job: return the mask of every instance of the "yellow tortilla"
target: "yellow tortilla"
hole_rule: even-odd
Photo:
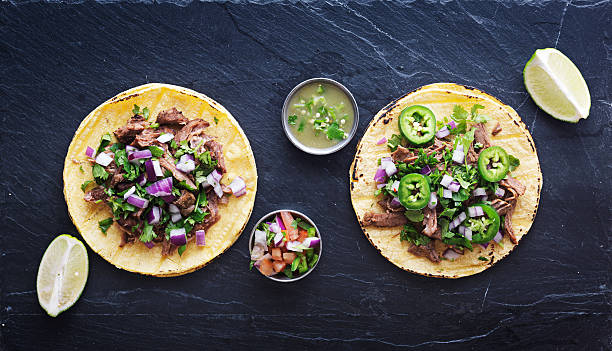
[[[250,217],[254,204],[257,187],[257,175],[255,161],[248,139],[234,117],[221,105],[203,94],[184,88],[171,85],[154,83],[136,87],[119,94],[105,102],[89,114],[79,126],[69,147],[65,161],[63,174],[64,184],[64,193],[70,216],[78,230],[91,249],[119,268],[138,273],[163,277],[182,275],[200,268],[225,251],[238,239]],[[206,232],[206,246],[196,247],[195,240],[191,240],[181,257],[176,251],[170,256],[161,256],[161,244],[149,249],[140,242],[119,247],[121,232],[116,223],[109,228],[105,236],[98,227],[99,221],[113,216],[107,204],[88,203],[83,200],[84,192],[79,188],[84,181],[93,179],[90,165],[84,153],[88,145],[96,149],[103,133],[111,133],[119,127],[124,125],[132,115],[131,111],[134,104],[150,108],[150,120],[154,121],[160,111],[176,107],[188,119],[202,118],[210,123],[206,133],[215,137],[222,144],[227,171],[221,183],[227,184],[237,176],[241,176],[247,184],[247,194],[239,198],[231,196],[227,205],[219,204],[220,220]],[[84,172],[79,170],[82,164]],[[213,122],[216,116],[218,123]]]
[[[534,142],[529,132],[515,110],[489,95],[479,90],[451,83],[438,83],[425,86],[405,95],[384,108],[373,118],[357,148],[357,152],[349,171],[351,200],[360,224],[366,211],[385,212],[378,204],[375,196],[376,184],[373,178],[378,166],[377,161],[382,157],[390,156],[390,151],[386,144],[375,145],[381,138],[399,134],[398,117],[403,109],[412,105],[423,105],[431,109],[439,120],[451,115],[454,105],[459,104],[469,111],[473,103],[482,105],[486,108],[478,111],[492,118],[486,125],[489,132],[493,129],[497,121],[501,122],[502,130],[497,136],[490,135],[492,143],[502,147],[509,153],[520,159],[520,165],[511,175],[527,186],[526,193],[519,198],[512,220],[514,232],[519,241],[526,235],[534,220],[537,211],[542,183],[542,175]],[[420,257],[408,252],[409,243],[400,241],[398,234],[403,227],[383,228],[372,226],[365,227],[361,224],[364,233],[370,242],[391,262],[402,269],[426,276],[445,278],[458,278],[482,272],[509,254],[515,246],[506,235],[502,240],[503,248],[499,245],[489,245],[486,250],[476,244],[472,252],[466,250],[464,255],[454,261],[443,260],[439,263],[434,263],[424,257]],[[437,250],[440,254],[443,245],[437,241]],[[489,261],[478,260],[480,256],[486,257]]]

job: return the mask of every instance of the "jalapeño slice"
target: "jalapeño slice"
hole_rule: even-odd
[[[496,182],[504,179],[509,169],[509,159],[505,150],[498,146],[493,146],[483,150],[479,155],[478,164],[478,168],[481,175],[484,179],[490,182]]]
[[[500,228],[500,217],[494,208],[485,204],[478,204],[472,206],[477,207],[481,207],[485,215],[486,216],[467,219],[467,224],[473,232],[471,243],[482,244],[492,241]],[[488,226],[483,226],[483,219],[486,218],[486,222],[489,222]]]
[[[418,105],[414,105],[406,108],[401,112],[399,119],[399,128],[402,135],[411,143],[417,145],[421,145],[430,141],[434,138],[436,130],[436,119],[434,114],[431,110],[424,106]]]
[[[416,173],[412,173],[404,176],[400,181],[398,192],[398,197],[400,202],[406,209],[417,210],[424,208],[429,203],[430,197],[430,187],[428,181],[423,175]]]

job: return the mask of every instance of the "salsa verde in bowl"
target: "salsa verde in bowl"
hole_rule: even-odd
[[[303,278],[314,270],[320,258],[322,247],[321,237],[317,227],[312,220],[302,213],[294,210],[278,210],[269,213],[261,218],[253,228],[249,242],[250,258],[250,268],[259,270],[266,277],[279,282],[292,282]]]
[[[311,78],[297,85],[289,94],[284,103],[282,114],[282,121],[285,132],[290,141],[298,148],[310,154],[321,155],[329,154],[339,150],[348,144],[356,132],[358,121],[358,110],[356,102],[349,90],[337,81],[326,78]]]

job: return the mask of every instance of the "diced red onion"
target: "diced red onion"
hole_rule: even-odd
[[[149,225],[150,224],[155,224],[159,223],[161,216],[162,211],[160,207],[156,206],[153,206],[147,217]]]
[[[465,234],[465,231],[466,227],[462,225],[461,224],[458,228],[458,232],[463,235]]]
[[[128,156],[128,160],[131,161],[140,159],[151,158],[152,156],[152,154],[150,150],[141,150],[139,151],[135,151],[129,154]]]
[[[137,183],[141,186],[143,186],[145,185],[147,180],[146,181],[145,173],[141,173],[137,179]]]
[[[380,189],[386,186],[386,183],[381,183],[383,184],[377,184],[377,189]]]
[[[451,120],[447,125],[448,125],[450,129],[455,129],[457,127],[455,121]]]
[[[176,213],[171,215],[171,220],[174,224],[175,223],[181,220],[182,218],[181,214],[180,213]]]
[[[464,149],[462,144],[457,144],[455,148],[455,150],[462,152],[464,152]]]
[[[186,245],[187,241],[185,228],[180,228],[178,229],[172,229],[170,232],[170,242],[175,245],[178,246]]]
[[[176,164],[176,168],[181,171],[185,173],[189,173],[195,170],[195,162],[190,160],[187,161],[183,163],[180,163]]]
[[[486,196],[481,196],[480,199],[483,203],[484,202],[488,200],[488,196],[484,195]]]
[[[434,209],[437,205],[438,200],[437,197],[437,193],[435,192],[431,192],[430,195],[430,200],[428,204],[428,206],[430,209]],[[452,195],[451,196],[452,198]]]
[[[435,135],[436,135],[436,137],[441,139],[449,135],[450,133],[450,132],[447,127],[448,126],[444,126],[444,127],[438,130]]]
[[[420,172],[421,174],[425,175],[429,175],[432,171],[429,165],[427,165],[421,169]]]
[[[127,190],[127,191],[124,195],[124,197],[123,195],[124,200],[128,200],[126,199],[133,194],[136,190],[135,186],[132,186],[131,188]]]
[[[457,163],[459,164],[463,164],[464,163],[465,155],[463,151],[456,149],[455,149],[453,153],[452,160]]]
[[[132,153],[136,151],[138,151],[140,150],[135,147],[130,145],[126,145],[125,148],[126,153],[128,156]]]
[[[484,216],[484,212],[481,206],[476,206],[476,214],[479,216]]]
[[[161,177],[163,176],[163,172],[160,165],[159,160],[152,160],[153,168],[157,177]]]
[[[397,180],[392,183],[392,191],[397,192],[398,192],[400,182]]]
[[[477,213],[476,207],[469,207],[468,209],[468,213],[470,217],[476,217],[478,216]]]
[[[260,230],[256,230],[255,232],[254,239],[254,245],[257,246],[267,247],[267,236],[265,232]]]
[[[174,138],[174,135],[170,133],[165,133],[161,135],[156,139],[161,143],[166,143],[170,141]]]
[[[269,224],[269,229],[270,231],[278,234],[279,233],[281,233],[281,229],[279,225],[276,223],[273,223]]]
[[[140,197],[136,195],[131,195],[127,198],[127,202],[137,207],[141,208],[145,208],[148,206],[149,202],[149,201]]]
[[[286,230],[286,228],[280,216],[280,215],[277,214],[275,219],[277,224],[278,224],[281,229],[282,230]]]
[[[505,190],[503,188],[499,187],[498,188],[495,192],[495,195],[499,197],[500,197],[504,196],[505,192]]]
[[[387,138],[385,137],[382,138],[375,144],[380,145],[385,144],[387,142]]]
[[[150,160],[148,160],[144,162],[147,178],[147,180],[152,182],[156,180],[157,178],[153,165],[152,161]]]
[[[453,180],[454,180],[453,177],[450,176],[446,174],[444,174],[442,180],[440,182],[441,185],[445,187],[448,187]]]
[[[398,171],[394,163],[388,163],[386,167],[385,166],[385,171],[387,175],[387,176],[391,176],[397,173]]]
[[[223,196],[223,191],[221,185],[218,183],[217,183],[213,185],[213,189],[216,194],[219,198],[222,198]]]
[[[281,233],[277,233],[274,237],[273,242],[274,240],[274,245],[277,247],[279,247],[283,241],[284,235]]]
[[[449,225],[449,230],[451,230],[459,226],[467,217],[468,216],[464,213],[466,212],[461,212]]]
[[[457,192],[459,191],[461,187],[459,183],[454,181],[448,186],[448,189],[453,192]]]
[[[377,183],[384,183],[387,175],[385,168],[383,168],[382,166],[378,168],[375,174],[374,179]]]
[[[460,222],[463,222],[467,217],[466,213],[465,212],[461,212],[458,216],[457,218],[461,219],[460,220]]]
[[[108,166],[113,160],[113,156],[112,158],[109,154],[102,152],[96,156],[95,161],[98,164],[104,167]]]
[[[501,233],[501,232],[498,231],[494,238],[492,239],[497,243],[498,243],[502,241],[503,237]]]
[[[445,258],[452,261],[462,256],[460,254],[451,249],[447,249],[443,254],[444,258]]]
[[[472,231],[471,229],[466,227],[465,229],[464,236],[470,241],[472,241]]]
[[[87,154],[85,155],[91,158],[94,158],[95,152],[95,150],[89,146],[87,146],[85,154]]]
[[[164,202],[169,203],[169,204],[175,201],[176,200],[176,196],[174,195],[167,195],[165,196],[161,196]]]
[[[399,208],[401,206],[401,202],[400,202],[398,197],[395,197],[391,200],[390,205],[391,207],[395,208]]]
[[[175,205],[174,204],[170,204],[168,208],[168,210],[171,214],[180,213],[180,209]]]
[[[154,183],[146,188],[145,189],[148,194],[158,197],[161,196],[165,196],[172,195],[172,177],[168,177]]]
[[[452,193],[451,191],[447,189],[443,189],[443,198],[453,199],[452,198]]]
[[[486,189],[482,188],[477,188],[473,191],[473,195],[476,196],[485,196],[486,194]]]
[[[392,157],[389,156],[381,158],[381,164],[383,163],[392,162],[393,162],[393,161]]]
[[[480,244],[480,245],[483,249],[487,249],[489,243],[483,243],[485,244]]]
[[[218,182],[220,182],[223,176],[222,174],[217,171],[216,169],[212,171],[211,174],[213,178],[214,179]]]
[[[233,194],[238,197],[244,195],[246,192],[246,184],[244,180],[240,177],[235,177],[229,185],[230,189],[231,189]]]
[[[220,199],[223,195],[223,193],[222,188],[219,183],[219,182],[220,181],[215,178],[219,176],[219,173],[215,170],[209,174],[206,179],[208,183],[213,186],[214,191]]]
[[[150,249],[154,247],[155,245],[156,244],[152,241],[148,241],[150,242],[144,242],[144,244],[146,247]]]
[[[195,234],[196,238],[196,245],[199,246],[205,246],[205,231],[203,230],[196,230]]]
[[[313,248],[319,245],[320,243],[320,238],[316,237],[309,237],[305,239],[304,240],[302,244],[306,247],[309,248]]]

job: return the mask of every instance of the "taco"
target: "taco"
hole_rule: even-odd
[[[356,155],[350,169],[350,188],[352,204],[365,235],[384,257],[400,268],[426,276],[452,278],[467,276],[481,272],[509,254],[528,231],[536,215],[542,183],[542,176],[533,139],[514,110],[493,97],[477,89],[449,83],[438,83],[422,87],[398,99],[381,110],[373,119],[358,146]]]
[[[175,276],[188,273],[202,267],[229,248],[238,238],[249,219],[254,203],[257,186],[257,173],[253,154],[248,140],[238,123],[225,108],[207,96],[185,88],[162,84],[147,84],[121,93],[105,102],[89,114],[79,126],[69,147],[64,166],[64,193],[70,215],[75,225],[89,246],[112,264],[128,271],[157,276]]]

